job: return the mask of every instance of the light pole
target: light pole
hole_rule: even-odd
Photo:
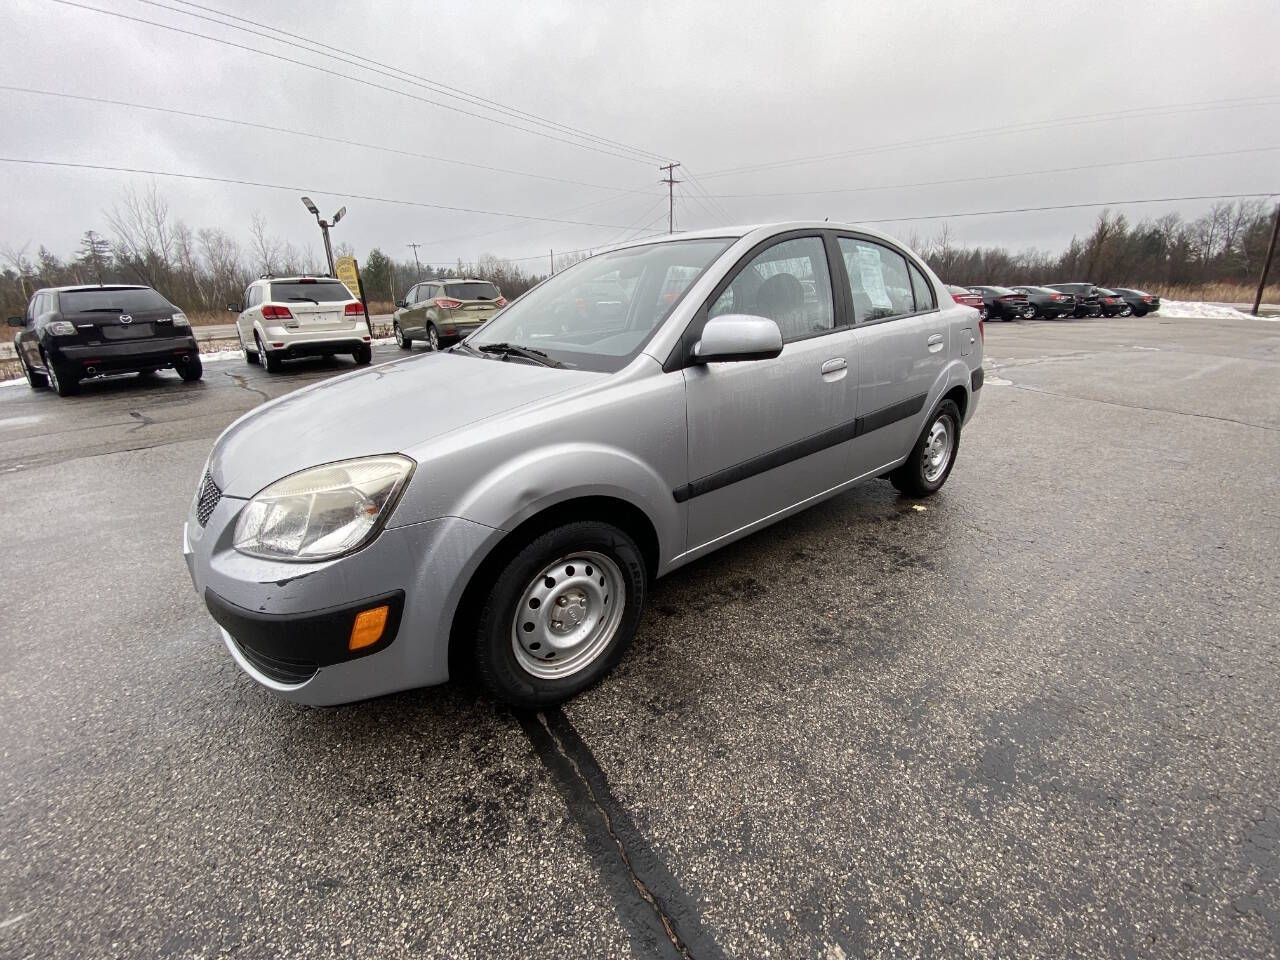
[[[336,225],[346,213],[345,205],[333,215],[331,222],[327,222],[320,217],[319,211],[309,197],[304,196],[300,198],[304,205],[315,217],[322,232],[330,276],[335,275],[335,269],[333,255],[329,235],[329,228]]]

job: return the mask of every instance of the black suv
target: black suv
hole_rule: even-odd
[[[24,317],[9,317],[8,324],[21,329],[14,339],[18,357],[31,388],[50,386],[62,397],[78,393],[80,380],[109,373],[132,372],[146,374],[161,368],[175,368],[184,381],[200,380],[203,372],[198,347],[185,314],[152,288],[142,286],[104,285],[45,288],[34,293]]]
[[[1075,297],[1075,305],[1074,316],[1078,318],[1083,317],[1098,317],[1102,315],[1102,307],[1101,296],[1095,284],[1082,282],[1060,283],[1042,285],[1049,289],[1063,293],[1070,294]]]

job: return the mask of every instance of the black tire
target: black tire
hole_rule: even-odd
[[[51,361],[46,355],[45,359],[49,385],[61,398],[80,394],[79,371],[67,365]]]
[[[357,365],[367,365],[371,363],[372,359],[372,350],[371,345],[364,345],[353,351],[353,357]]]
[[[37,372],[31,369],[21,351],[22,350],[18,350],[19,361],[30,388],[34,390],[48,389],[49,381],[46,374]]]
[[[396,342],[400,349],[408,351],[412,350],[413,338],[404,335],[398,321],[393,321],[393,332]]]
[[[1142,317],[1146,315],[1148,311],[1142,308],[1133,308],[1132,315],[1136,317]]]
[[[441,346],[441,340],[437,329],[433,323],[428,323],[427,330],[427,349],[431,351],[438,351]]]
[[[906,496],[919,498],[933,495],[944,485],[954,465],[959,452],[961,435],[961,419],[958,407],[952,400],[943,400],[928,418],[906,461],[892,472],[889,478],[894,487]],[[926,474],[925,457],[925,448],[935,424],[943,421],[951,439],[949,456],[942,472],[930,480]]]
[[[179,363],[176,368],[183,381],[190,382],[199,381],[202,377],[203,370],[201,358],[198,356],[193,356],[185,363]]]
[[[647,570],[637,545],[627,534],[612,525],[597,521],[572,522],[539,535],[514,555],[496,578],[480,614],[473,652],[475,675],[485,690],[496,699],[520,707],[542,707],[564,702],[591,686],[611,670],[627,649],[638,627],[647,590]],[[556,678],[537,676],[520,665],[512,635],[518,608],[529,585],[536,584],[540,573],[559,560],[583,552],[599,554],[613,562],[625,588],[624,608],[611,636],[597,654],[574,673]],[[549,600],[545,610],[554,610]]]
[[[281,371],[282,367],[282,362],[279,356],[274,352],[265,349],[258,334],[255,332],[255,341],[258,351],[266,370],[270,373],[277,373]]]

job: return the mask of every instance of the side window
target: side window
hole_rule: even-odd
[[[932,286],[924,275],[914,264],[908,263],[911,283],[915,301],[915,311],[920,312],[935,309],[937,305]]]
[[[406,306],[411,306],[415,304],[417,295],[419,291],[419,285],[415,285],[407,292],[404,298]]]
[[[250,307],[255,307],[262,304],[264,297],[264,287],[260,286],[254,286],[250,292]]]
[[[776,243],[764,250],[743,267],[709,309],[708,317],[732,313],[741,313],[767,317],[777,322],[786,342],[833,329],[835,324],[831,284],[823,241],[820,237],[805,237]]]
[[[905,257],[874,242],[842,236],[838,241],[848,276],[855,320],[859,323],[907,314],[915,312],[915,300]]]

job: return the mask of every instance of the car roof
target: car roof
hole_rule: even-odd
[[[798,230],[821,230],[830,229],[854,232],[899,246],[906,246],[901,240],[871,227],[854,223],[827,221],[804,221],[796,220],[709,228],[695,231],[678,232],[662,236],[636,240],[601,249],[599,252],[603,252],[656,243],[695,239],[737,239],[748,238],[763,240],[775,234]]]
[[[88,292],[112,290],[143,290],[154,289],[143,285],[117,284],[79,284],[42,288],[36,293],[61,292]]]
[[[319,282],[324,282],[341,283],[342,281],[336,278],[322,275],[298,275],[294,276],[278,276],[260,277],[256,282],[270,283],[275,282],[296,282],[304,280]]]

